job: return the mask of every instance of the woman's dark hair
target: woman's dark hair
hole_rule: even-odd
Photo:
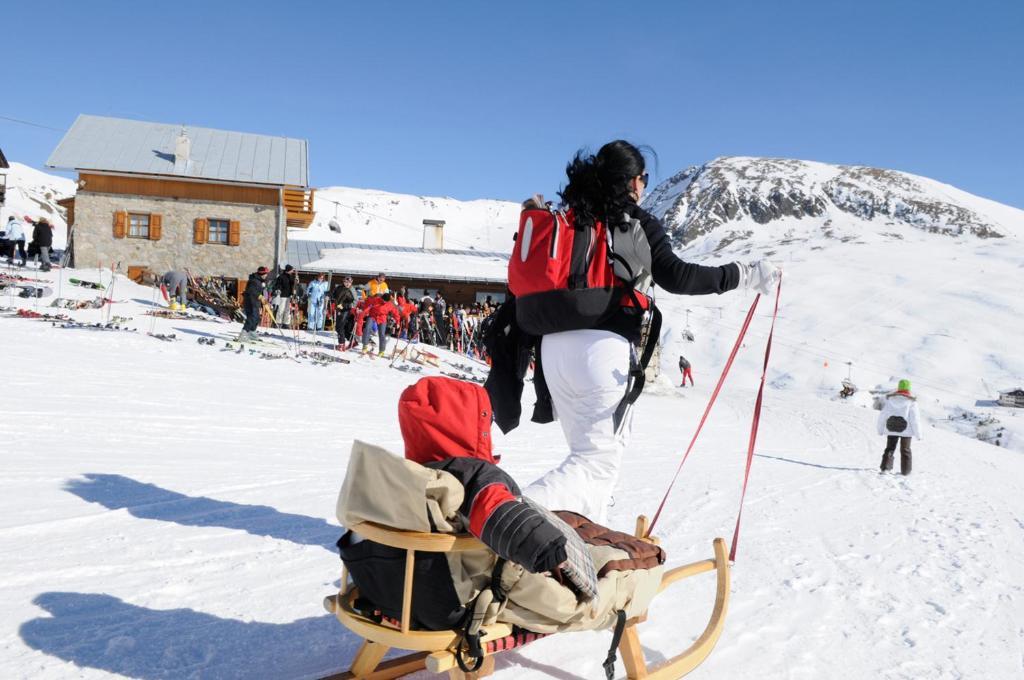
[[[578,151],[566,168],[568,183],[559,195],[563,202],[573,210],[576,220],[581,226],[591,224],[596,220],[605,221],[609,215],[617,217],[635,202],[629,193],[629,182],[633,178],[645,173],[646,162],[641,149],[624,140],[616,140],[605,144],[594,156],[583,150]],[[652,156],[653,151],[646,149]]]

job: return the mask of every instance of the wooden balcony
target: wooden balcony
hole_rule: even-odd
[[[308,228],[314,217],[314,189],[304,189],[297,187],[286,187],[283,192],[283,201],[286,212],[286,223],[288,227]]]

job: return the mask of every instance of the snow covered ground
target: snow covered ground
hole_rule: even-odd
[[[336,590],[340,564],[332,545],[341,531],[332,515],[353,438],[401,451],[395,404],[402,389],[418,377],[369,359],[323,366],[286,358],[270,360],[196,343],[202,336],[229,337],[240,325],[146,317],[155,293],[117,276],[113,314],[131,317],[137,333],[59,328],[49,323],[0,315],[0,342],[6,351],[0,506],[0,677],[313,678],[346,668],[358,641],[321,609],[321,598]],[[783,300],[724,634],[712,655],[690,678],[1019,678],[1024,672],[1024,463],[1019,447],[995,447],[948,430],[943,419],[953,404],[972,400],[982,374],[1001,384],[1024,374],[1016,348],[1024,322],[1016,290],[1024,257],[1019,241],[981,242],[952,252],[940,236],[925,234],[872,247],[849,243],[785,251]],[[734,293],[714,298],[661,298],[667,320],[664,376],[639,401],[628,458],[610,515],[613,527],[630,529],[638,513],[653,513],[720,369],[751,296]],[[673,564],[709,557],[713,536],[730,537],[739,497],[747,434],[770,309],[765,301],[703,437],[687,464],[657,530]],[[929,428],[915,448],[915,472],[908,478],[877,473],[881,442],[865,394],[848,403],[832,399],[849,356],[862,389],[912,372]],[[599,678],[609,633],[547,639],[498,657],[496,678]],[[681,651],[706,623],[715,591],[712,576],[694,578],[659,597],[640,633],[651,660]],[[526,484],[566,453],[558,427],[528,424],[495,441],[508,471]],[[693,360],[698,387],[679,391],[669,381],[679,352]],[[81,270],[64,274],[109,282],[109,273]],[[33,308],[33,301],[2,295],[0,305]],[[680,339],[688,307],[695,343]],[[61,285],[64,296],[95,297],[95,292]],[[100,320],[105,311],[69,312],[79,320]],[[294,353],[284,341],[260,349],[273,354]],[[175,333],[177,342],[153,340],[146,332]]]

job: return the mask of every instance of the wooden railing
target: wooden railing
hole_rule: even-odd
[[[283,192],[283,204],[286,211],[286,222],[289,227],[307,228],[312,223],[314,216],[314,189],[304,189],[296,187],[286,187]]]

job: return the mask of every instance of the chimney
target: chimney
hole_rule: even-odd
[[[186,134],[185,130],[183,127],[175,142],[175,153],[174,172],[177,174],[187,174],[189,168],[191,145],[191,140]]]
[[[423,235],[423,250],[443,250],[443,232],[445,221],[441,220],[423,219],[424,228]]]

